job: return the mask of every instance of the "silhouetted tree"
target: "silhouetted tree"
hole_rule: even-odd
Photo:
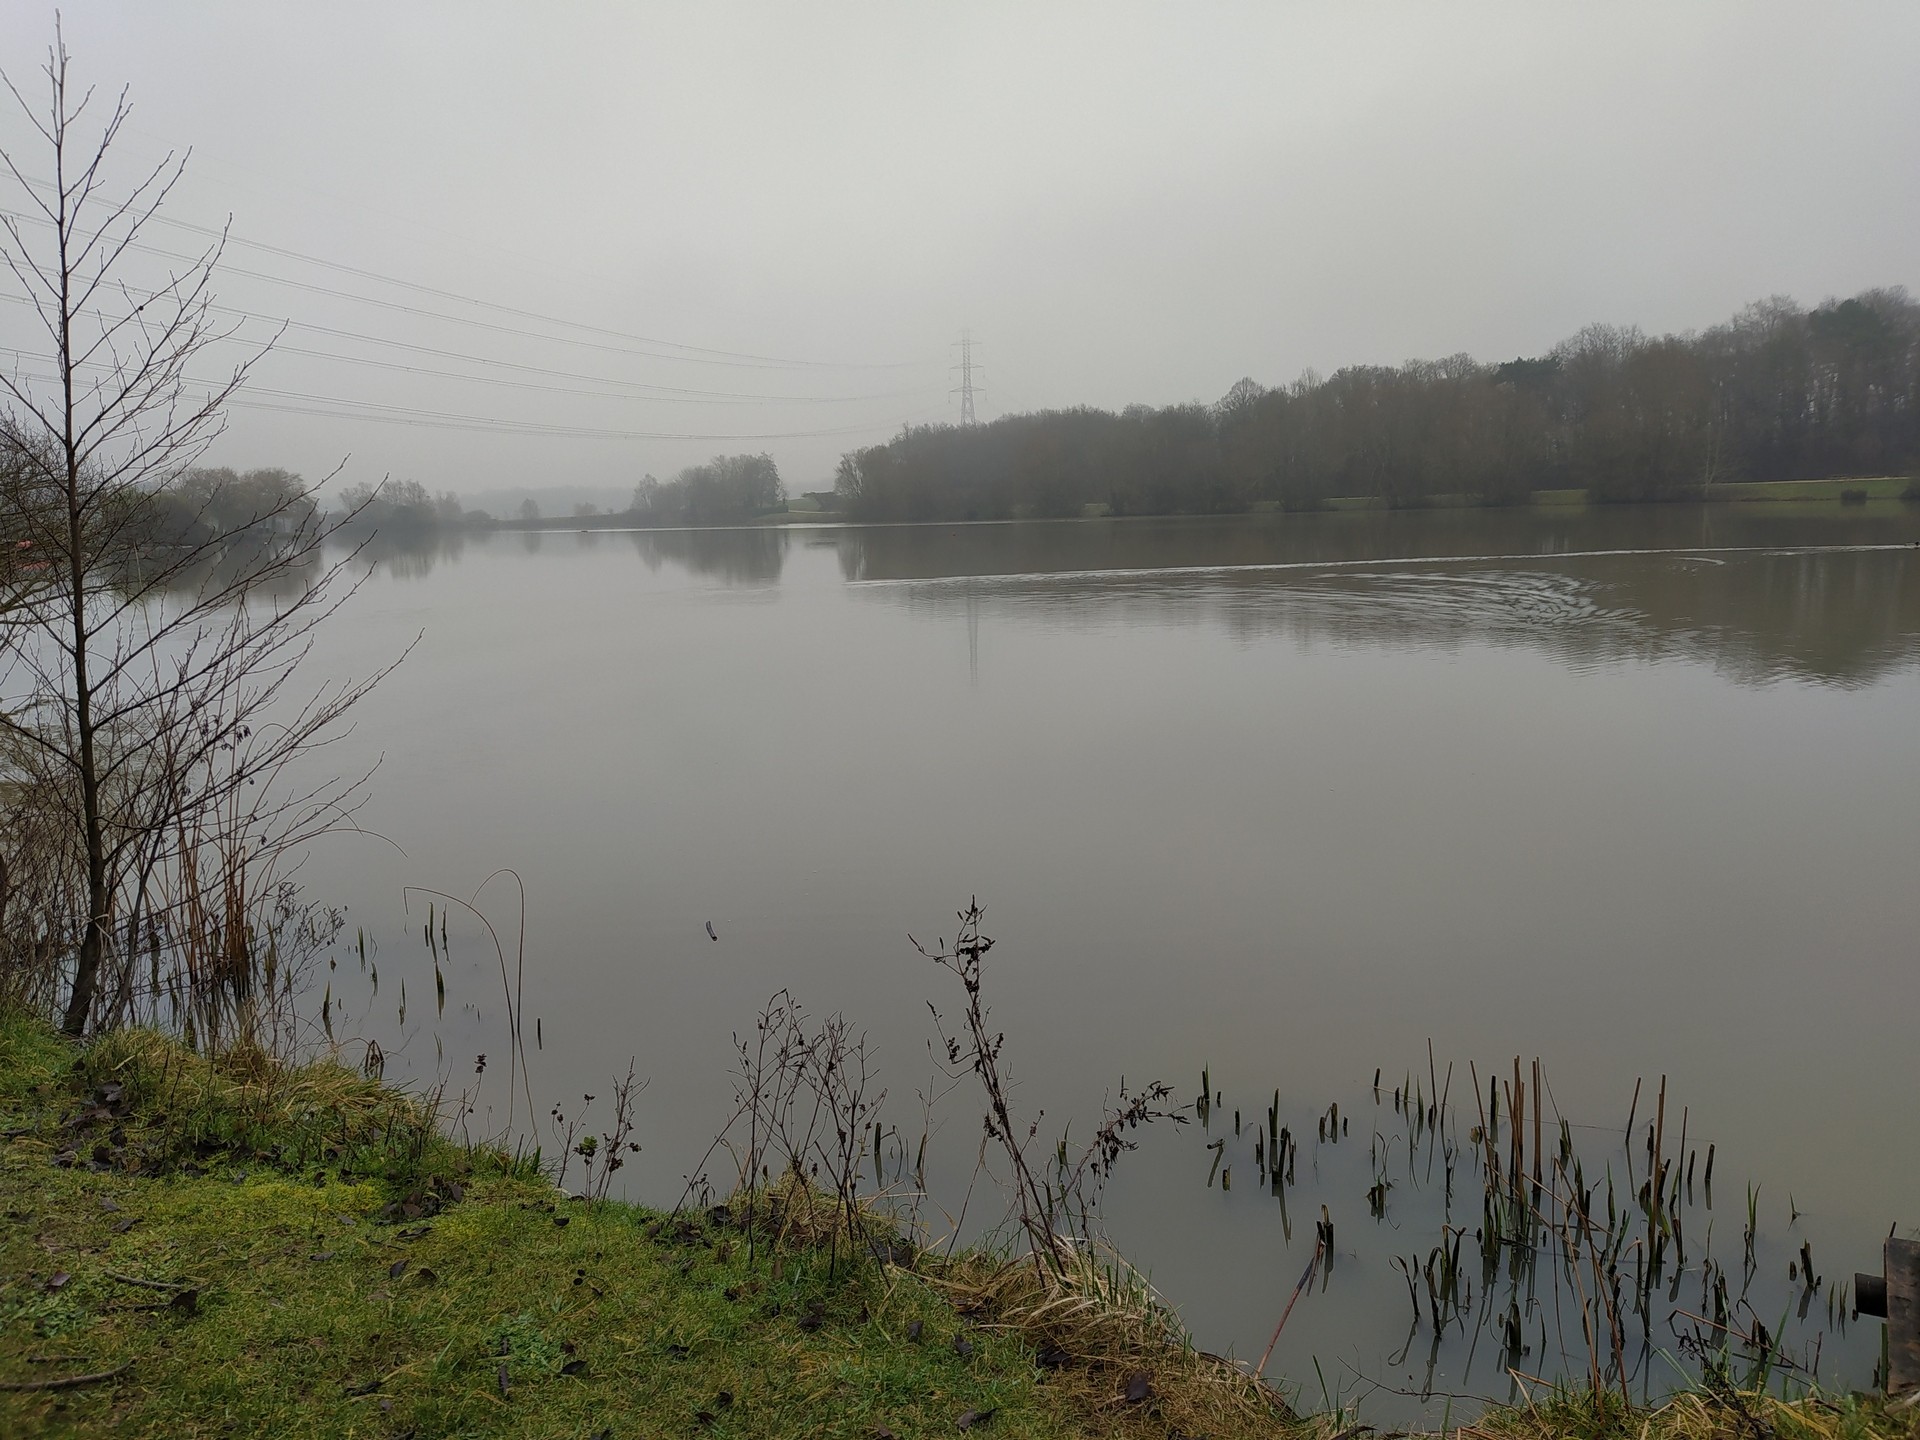
[[[0,537],[32,562],[4,581],[8,603],[0,633],[0,757],[9,792],[74,881],[71,937],[39,953],[65,978],[64,1029],[76,1035],[134,994],[135,954],[157,974],[164,938],[214,915],[218,941],[200,950],[193,980],[244,988],[253,974],[256,914],[244,896],[258,860],[330,823],[349,785],[282,795],[273,780],[313,746],[372,683],[333,683],[303,702],[288,692],[315,628],[353,588],[345,560],[328,567],[320,554],[329,534],[310,486],[286,472],[195,469],[250,361],[208,383],[209,348],[233,337],[216,323],[211,284],[222,242],[153,284],[123,272],[184,170],[171,157],[123,190],[110,182],[110,156],[128,113],[123,95],[89,137],[76,130],[90,97],[69,87],[69,59],[57,31],[45,68],[47,100],[38,108],[5,82],[45,148],[31,163],[0,150],[26,217],[0,209],[6,261],[43,333],[37,366],[0,371],[9,411],[0,426]],[[0,838],[16,844],[22,832],[9,823]]]

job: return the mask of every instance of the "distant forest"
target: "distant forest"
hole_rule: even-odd
[[[647,474],[637,485],[626,510],[606,510],[589,501],[572,505],[572,521],[648,527],[699,526],[741,523],[786,510],[787,497],[783,482],[770,455],[717,456],[703,464],[686,467],[664,483]],[[503,522],[485,510],[464,509],[459,496],[448,490],[435,496],[416,480],[404,480],[345,487],[339,494],[338,510],[350,528],[398,533],[461,526],[485,528]],[[517,506],[507,523],[538,524],[546,519],[537,500],[530,495]],[[204,472],[229,476],[232,472]]]
[[[1079,516],[1098,506],[1115,515],[1239,512],[1261,503],[1306,511],[1343,496],[1373,496],[1389,506],[1412,508],[1455,497],[1486,504],[1525,503],[1535,490],[1584,488],[1592,501],[1625,502],[1690,498],[1715,482],[1903,474],[1920,459],[1920,307],[1903,288],[1885,288],[1807,309],[1782,296],[1760,301],[1706,332],[1650,338],[1635,328],[1589,326],[1542,356],[1489,365],[1464,354],[1396,366],[1357,366],[1272,389],[1243,378],[1217,404],[1134,405],[1116,414],[1091,407],[1013,415],[974,427],[924,426],[842,457],[836,477],[837,507],[853,519],[903,521]]]

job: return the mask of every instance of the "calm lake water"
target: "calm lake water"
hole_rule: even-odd
[[[1878,505],[1372,514],[929,527],[497,534],[386,556],[313,655],[315,675],[363,675],[422,637],[331,757],[342,768],[380,762],[360,823],[383,836],[330,839],[301,872],[312,897],[346,905],[377,959],[377,996],[341,946],[337,1028],[380,1038],[394,1074],[472,1083],[476,1054],[491,1056],[476,1124],[506,1124],[500,968],[474,924],[455,916],[446,1015],[437,1018],[418,885],[466,894],[500,866],[524,878],[532,1100],[572,1113],[635,1056],[645,1091],[630,1193],[671,1204],[728,1110],[729,1039],[779,987],[870,1032],[892,1123],[917,1136],[932,1069],[930,1000],[953,1015],[959,994],[907,941],[952,935],[955,911],[977,894],[994,937],[987,986],[1025,1111],[1085,1136],[1109,1091],[1160,1077],[1191,1100],[1205,1064],[1224,1105],[1126,1158],[1107,1198],[1108,1229],[1208,1348],[1258,1357],[1309,1255],[1322,1202],[1335,1225],[1336,1270],[1299,1303],[1268,1369],[1379,1416],[1439,1413],[1441,1392],[1506,1395],[1506,1369],[1468,1319],[1433,1352],[1424,1328],[1405,1354],[1408,1291],[1392,1257],[1427,1256],[1440,1220],[1437,1198],[1406,1176],[1374,1219],[1367,1134],[1399,1120],[1371,1088],[1454,1066],[1449,1127],[1467,1145],[1474,1085],[1537,1056],[1595,1176],[1621,1144],[1637,1078],[1642,1126],[1662,1074],[1694,1148],[1718,1147],[1711,1255],[1738,1262],[1749,1181],[1760,1186],[1754,1310],[1773,1328],[1792,1296],[1785,1267],[1806,1240],[1829,1286],[1877,1268],[1881,1238],[1920,1223],[1920,551],[1920,510]],[[940,1104],[929,1179],[936,1203],[957,1211],[979,1142],[979,1112],[964,1089]],[[1584,1348],[1544,1286],[1522,1307],[1529,1374],[1585,1373]],[[1256,1176],[1251,1138],[1275,1092],[1301,1148],[1288,1219]],[[1878,1324],[1819,1336],[1823,1379],[1867,1383]],[[513,941],[514,887],[495,880],[479,903]],[[1353,1138],[1316,1147],[1313,1118],[1338,1101]],[[1674,1374],[1653,1354],[1637,1380],[1656,1390]],[[1815,1343],[1827,1292],[1790,1337]],[[1234,1188],[1208,1183],[1217,1139]],[[1645,1344],[1682,1356],[1663,1323]]]

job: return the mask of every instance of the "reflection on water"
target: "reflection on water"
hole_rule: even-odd
[[[1864,684],[1912,661],[1920,642],[1920,517],[1911,508],[1877,515],[1777,507],[1676,507],[1331,515],[1260,521],[883,528],[837,531],[830,539],[847,580],[872,583],[882,599],[933,615],[964,609],[970,619],[1031,617],[1065,624],[1214,623],[1243,638],[1281,634],[1301,643],[1444,649],[1473,641],[1532,648],[1576,667],[1633,659],[1688,658],[1747,684],[1788,677],[1843,686]]]
[[[367,539],[359,556],[395,579],[418,580],[431,575],[437,566],[458,561],[474,537],[471,532],[459,529],[378,532]]]
[[[1801,505],[1578,507],[1331,513],[1314,515],[989,525],[845,528],[808,536],[808,542],[834,545],[847,580],[867,580],[1293,564],[1338,564],[1401,558],[1535,556],[1576,552],[1910,544],[1920,539],[1920,507],[1889,504],[1875,509]]]
[[[780,527],[741,527],[716,530],[634,530],[623,533],[648,568],[657,572],[664,564],[680,565],[697,575],[711,577],[730,585],[755,585],[779,582],[790,545],[789,531]]]
[[[527,881],[527,1009],[545,1029],[532,1066],[539,1106],[594,1092],[633,1054],[652,1081],[632,1186],[670,1204],[723,1119],[728,1038],[780,987],[869,1029],[908,1134],[926,1078],[929,985],[909,946],[977,892],[995,927],[993,994],[1028,1106],[1080,1134],[1120,1078],[1193,1082],[1208,1064],[1228,1094],[1210,1133],[1154,1136],[1107,1193],[1112,1231],[1211,1349],[1257,1356],[1309,1254],[1320,1203],[1338,1231],[1338,1268],[1288,1325],[1273,1370],[1481,1389],[1505,1373],[1457,1324],[1426,1380],[1433,1314],[1407,1350],[1408,1284],[1391,1259],[1427,1262],[1434,1197],[1446,1214],[1446,1149],[1370,1210],[1374,1123],[1390,1138],[1397,1111],[1367,1103],[1374,1066],[1420,1074],[1542,1055],[1592,1188],[1644,1135],[1622,1133],[1636,1078],[1672,1077],[1688,1147],[1718,1143],[1717,1209],[1687,1218],[1687,1308],[1714,1314],[1705,1254],[1739,1274],[1746,1181],[1762,1186],[1756,1305],[1775,1326],[1788,1262],[1810,1238],[1827,1278],[1871,1266],[1889,1223],[1914,1224],[1920,1156],[1888,1139],[1911,1128],[1911,1016],[1920,1006],[1909,871],[1920,846],[1920,553],[1920,509],[1875,506],[1469,512],[939,527],[488,533],[383,553],[382,575],[321,639],[318,669],[353,674],[426,632],[329,761],[381,767],[362,823],[397,843],[318,852],[302,878],[384,946],[380,970],[401,973],[421,931],[398,897],[403,883],[462,891],[505,864]],[[350,997],[400,1073],[427,1079],[500,1050],[498,961],[482,935],[456,936],[447,1017],[432,1034],[395,1019],[388,994]],[[1479,1207],[1463,1162],[1453,1211],[1483,1335],[1519,1301],[1524,1369],[1578,1353],[1579,1312],[1480,1272],[1471,1237]],[[1253,1130],[1274,1095],[1302,1143],[1291,1220],[1259,1177]],[[927,1161],[936,1195],[963,1194],[978,1150],[979,1119],[950,1108]],[[1871,1362],[1865,1328],[1827,1336],[1824,1378],[1861,1383]],[[1479,1107],[1456,1074],[1447,1144],[1470,1147]],[[1306,1144],[1331,1100],[1353,1116],[1353,1144]],[[1213,1161],[1233,1167],[1231,1192],[1205,1185]]]
[[[696,530],[589,528],[496,532],[449,529],[376,534],[367,544],[362,554],[396,580],[425,579],[440,565],[457,561],[471,546],[484,548],[511,540],[524,554],[539,555],[553,549],[580,553],[626,543],[652,572],[670,564],[728,585],[759,585],[779,582],[790,543],[789,531],[779,527],[742,527],[730,529]]]
[[[1042,618],[1078,625],[1216,623],[1238,637],[1285,636],[1301,644],[1447,650],[1470,642],[1529,647],[1576,668],[1624,660],[1692,659],[1746,684],[1793,678],[1844,686],[1870,683],[1920,654],[1920,556],[1905,548],[1862,550],[1607,555],[1541,559],[1520,570],[1508,562],[1430,562],[1418,569],[1364,563],[1350,568],[1169,570],[875,582],[881,597],[934,617],[960,609],[992,619]]]

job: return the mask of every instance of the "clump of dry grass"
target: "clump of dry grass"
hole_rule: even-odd
[[[889,1258],[904,1250],[896,1224],[875,1198],[863,1197],[853,1206],[790,1170],[779,1179],[751,1188],[741,1188],[724,1204],[714,1207],[709,1217],[756,1235],[776,1252],[817,1250],[857,1257]]]
[[[286,1166],[320,1164],[395,1175],[408,1168],[452,1159],[458,1152],[443,1136],[436,1103],[382,1083],[376,1063],[350,1068],[338,1052],[301,1065],[283,1061],[250,1039],[205,1054],[155,1029],[131,1028],[105,1033],[80,1051],[70,1073],[70,1089],[82,1103],[81,1122],[93,1111],[120,1121],[130,1137],[124,1146],[127,1165],[159,1170],[222,1153],[243,1156],[269,1155]]]
[[[1138,1272],[1103,1245],[1063,1242],[1058,1265],[1041,1264],[1028,1254],[1002,1261],[975,1253],[919,1266],[924,1278],[979,1327],[1013,1332],[1033,1348],[1041,1364],[1056,1372],[1048,1384],[1075,1392],[1089,1413],[1111,1414],[1117,1424],[1133,1418],[1152,1433],[1314,1436],[1326,1434],[1337,1417],[1302,1417],[1273,1389],[1228,1359],[1196,1349],[1175,1316]]]
[[[1483,1440],[1560,1440],[1564,1437],[1582,1437],[1586,1440],[1799,1440],[1916,1440],[1920,1435],[1920,1407],[1910,1399],[1891,1401],[1875,1395],[1828,1395],[1817,1392],[1793,1399],[1761,1392],[1721,1389],[1685,1392],[1651,1409],[1630,1409],[1610,1392],[1563,1392],[1542,1403],[1492,1409],[1475,1424],[1448,1433]]]
[[[1031,1351],[1051,1394],[1070,1410],[1101,1418],[1103,1434],[1317,1437],[1331,1434],[1338,1416],[1302,1418],[1279,1393],[1231,1361],[1196,1349],[1175,1315],[1140,1274],[1104,1245],[1060,1237],[1054,1262],[1042,1262],[1024,1250],[1011,1257],[978,1249],[945,1254],[906,1242],[884,1195],[866,1199],[851,1213],[835,1196],[792,1171],[770,1183],[738,1191],[707,1218],[743,1231],[751,1224],[762,1237],[761,1255],[778,1273],[783,1259],[806,1251],[847,1253],[878,1264],[887,1282],[921,1286],[939,1296],[973,1329],[1009,1336]]]

